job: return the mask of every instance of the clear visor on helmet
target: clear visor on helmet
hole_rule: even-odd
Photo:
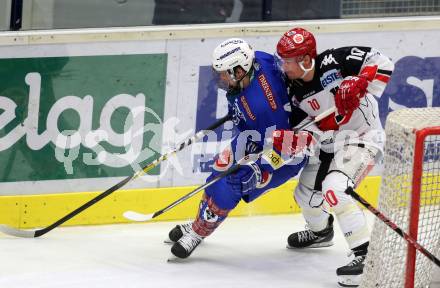
[[[233,87],[237,86],[237,81],[235,77],[234,72],[233,70],[229,69],[225,71],[217,71],[214,69],[212,69],[213,77],[212,77],[217,84],[217,87],[226,91],[231,87]]]
[[[279,70],[285,72],[285,66],[290,65],[288,64],[294,63],[298,64],[302,62],[304,60],[304,56],[297,56],[289,58],[284,58],[280,57],[276,52],[274,55],[275,62]]]

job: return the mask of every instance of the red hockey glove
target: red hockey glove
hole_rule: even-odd
[[[344,78],[335,95],[335,105],[338,111],[338,114],[343,115],[349,114],[358,108],[360,104],[360,99],[365,96],[367,89],[368,83],[365,77],[349,76]]]
[[[295,134],[295,132],[291,130],[275,130],[273,133],[273,148],[283,156],[293,157],[298,156],[304,156],[304,152],[312,145],[316,144],[316,140],[314,138],[312,134],[306,131],[300,131]]]

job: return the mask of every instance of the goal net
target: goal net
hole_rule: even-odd
[[[388,115],[385,131],[386,137],[384,160],[384,168],[379,199],[378,209],[386,216],[433,254],[439,257],[440,247],[440,108],[421,108],[419,109],[406,109],[393,112]],[[397,287],[428,287],[431,280],[433,264],[423,255],[410,246],[404,239],[377,218],[374,224],[361,287],[365,288],[374,287],[384,287],[388,288]]]

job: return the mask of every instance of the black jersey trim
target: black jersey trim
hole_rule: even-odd
[[[390,76],[392,75],[392,71],[380,69],[378,69],[377,72],[383,74]]]

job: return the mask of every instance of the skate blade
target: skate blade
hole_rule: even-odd
[[[186,259],[180,258],[175,256],[175,255],[172,254],[168,257],[167,262],[168,263],[182,263],[186,261]]]
[[[338,284],[342,287],[357,287],[360,285],[361,281],[362,274],[360,275],[348,275],[338,276]]]
[[[286,248],[291,249],[297,249],[314,248],[320,248],[329,247],[334,245],[334,242],[332,241],[328,241],[330,242],[325,242],[313,244],[309,246],[305,247],[294,247],[287,244]]]
[[[167,244],[171,245],[175,243],[175,242],[170,239],[166,239],[163,241],[165,245],[166,244]]]

